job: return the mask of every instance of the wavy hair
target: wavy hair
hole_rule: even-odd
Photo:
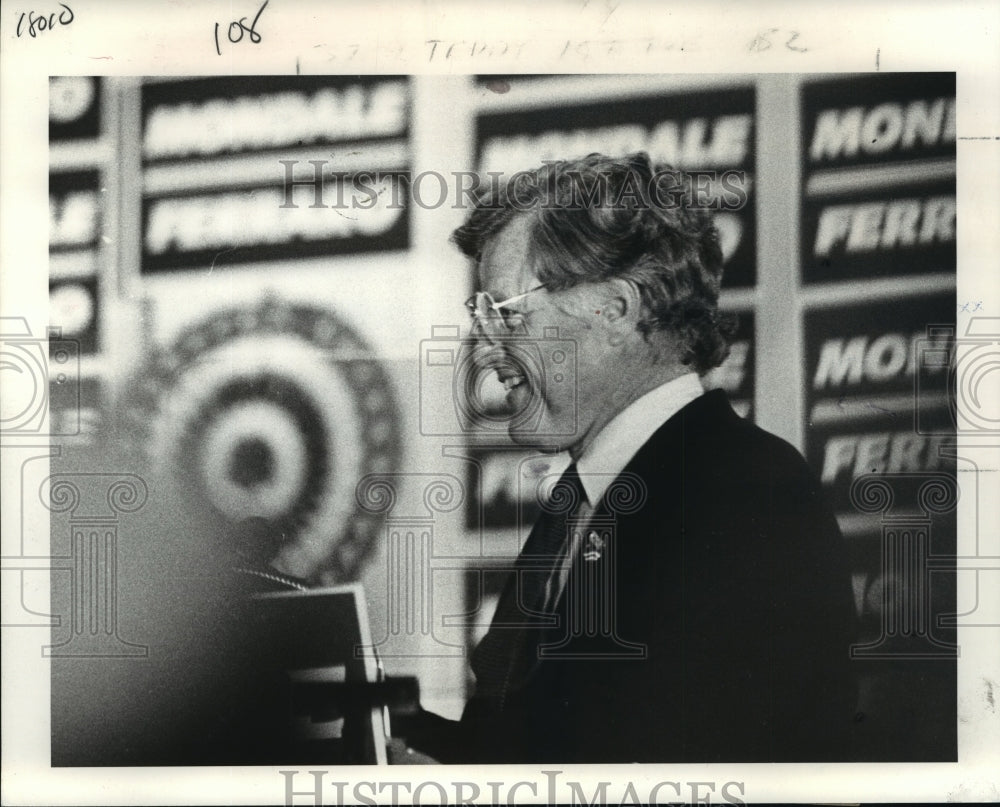
[[[695,204],[691,181],[687,175],[666,165],[654,165],[645,151],[618,158],[593,153],[579,160],[551,162],[536,170],[518,172],[479,196],[466,222],[452,233],[452,240],[464,254],[479,262],[485,245],[517,215],[529,215],[532,267],[541,284],[553,291],[584,283],[620,278],[635,284],[643,308],[638,330],[646,337],[657,332],[674,332],[682,346],[682,361],[701,374],[722,363],[728,354],[728,340],[734,329],[734,318],[717,310],[723,270],[719,237],[708,210]]]

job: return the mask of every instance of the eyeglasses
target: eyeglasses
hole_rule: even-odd
[[[533,293],[546,288],[545,284],[540,284],[528,290],[500,302],[496,302],[488,292],[480,291],[471,296],[465,303],[475,325],[488,336],[504,336],[509,335],[515,331],[521,323],[521,312],[503,310],[508,306],[521,300]]]

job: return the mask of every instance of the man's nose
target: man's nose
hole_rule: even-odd
[[[502,321],[497,318],[476,318],[473,323],[470,332],[470,337],[480,342],[495,345],[502,345]]]
[[[498,331],[498,323],[488,319],[481,319],[477,318],[472,325],[469,338],[478,345],[489,347],[498,347],[502,348],[503,340],[501,335]]]

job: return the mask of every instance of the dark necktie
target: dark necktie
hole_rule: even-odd
[[[568,518],[583,500],[584,492],[574,463],[567,470],[553,488],[547,501],[542,503],[542,514],[536,522],[515,564],[515,570],[508,580],[499,601],[489,631],[473,653],[472,666],[477,679],[476,697],[497,699],[500,710],[508,693],[533,666],[534,654],[543,629],[553,624],[552,617],[543,613],[547,583],[561,563],[567,539]]]

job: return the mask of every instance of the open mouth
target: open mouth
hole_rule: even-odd
[[[535,376],[530,363],[530,357],[527,361],[516,352],[499,351],[495,349],[484,356],[479,369],[489,372],[478,376],[484,381],[491,379],[480,391],[481,396],[492,397],[495,405],[501,406],[507,418],[522,413],[532,400]]]
[[[526,379],[523,375],[508,375],[506,376],[499,376],[505,390],[508,392],[524,384]]]

